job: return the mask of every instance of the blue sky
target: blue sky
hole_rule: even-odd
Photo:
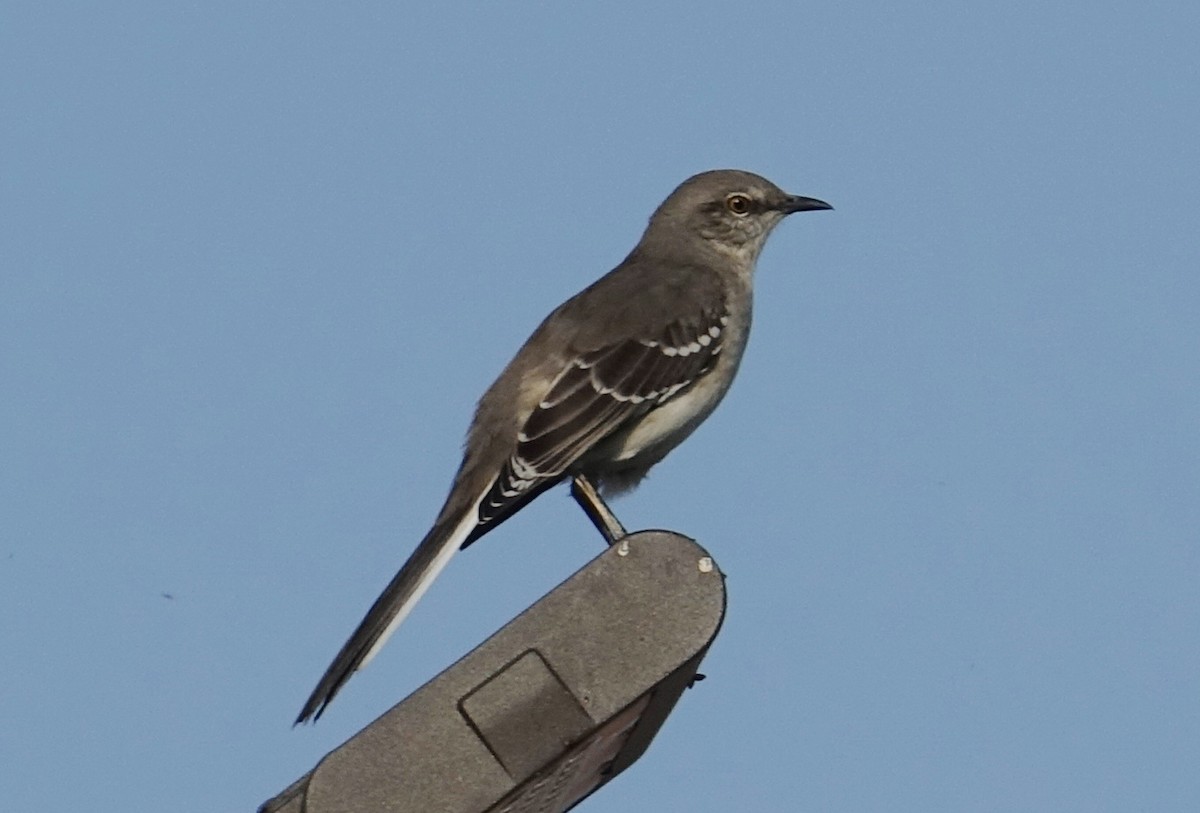
[[[0,15],[0,257],[0,653],[0,796],[12,810],[249,810],[599,552],[599,540],[563,491],[550,493],[454,562],[380,656],[351,682],[315,728],[289,726],[321,671],[441,506],[474,401],[547,311],[621,260],[661,197],[694,171],[743,167],[838,208],[784,222],[760,260],[754,333],[739,380],[721,410],[617,509],[627,527],[670,527],[699,539],[729,576],[729,617],[703,669],[711,678],[686,696],[645,758],[581,810],[1104,811],[1200,809],[1200,342],[1196,323],[1200,293],[1200,5],[1182,2],[947,3],[567,4],[9,3]]]

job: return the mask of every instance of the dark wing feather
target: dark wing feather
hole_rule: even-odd
[[[699,312],[694,319],[671,321],[652,337],[630,338],[576,356],[561,372],[519,431],[517,447],[479,506],[479,527],[467,544],[558,480],[590,449],[619,428],[680,394],[711,369],[721,349],[726,318],[722,312]]]

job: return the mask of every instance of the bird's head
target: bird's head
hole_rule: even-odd
[[[697,248],[706,247],[751,263],[756,259],[772,229],[786,216],[796,212],[832,209],[831,205],[818,199],[788,194],[767,179],[753,173],[739,170],[712,170],[691,177],[674,190],[653,214],[642,245],[663,243],[668,250],[686,248],[680,241],[691,243]]]

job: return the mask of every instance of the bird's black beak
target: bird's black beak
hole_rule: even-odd
[[[791,214],[797,212],[807,211],[828,210],[834,209],[831,205],[818,199],[800,196],[787,196],[781,203],[779,208],[785,214]]]

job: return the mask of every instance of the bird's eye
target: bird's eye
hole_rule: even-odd
[[[726,198],[725,203],[727,209],[733,214],[740,217],[748,214],[751,209],[751,201],[749,197],[743,194],[731,194]]]

